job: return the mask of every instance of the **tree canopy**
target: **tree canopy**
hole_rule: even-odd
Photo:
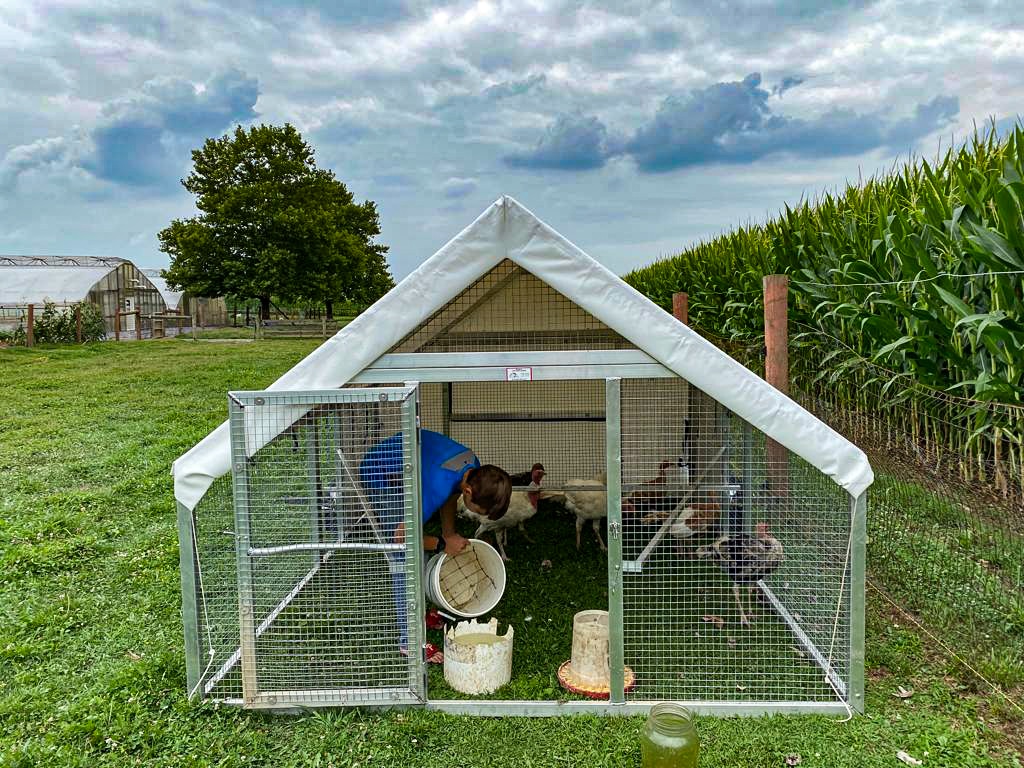
[[[394,285],[385,257],[388,248],[373,241],[380,233],[379,218],[374,201],[355,203],[351,191],[328,170],[316,167],[312,150],[291,124],[282,127],[261,125],[206,141],[201,149],[192,151],[193,171],[181,184],[196,197],[199,216],[175,220],[159,233],[160,249],[170,255],[171,264],[164,274],[170,287],[200,296],[230,295],[261,300],[263,318],[268,318],[271,295],[290,301],[303,300],[372,302]]]

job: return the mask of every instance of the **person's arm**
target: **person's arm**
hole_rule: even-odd
[[[442,537],[445,542],[445,551],[451,555],[455,555],[462,551],[467,545],[469,541],[457,532],[455,523],[456,519],[457,500],[461,490],[449,497],[440,510],[441,526]]]

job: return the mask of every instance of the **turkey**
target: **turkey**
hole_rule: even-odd
[[[540,498],[557,500],[562,502],[567,510],[576,516],[576,549],[581,549],[581,533],[586,521],[590,520],[601,551],[608,551],[600,533],[601,518],[607,518],[607,508],[606,477],[603,473],[591,479],[571,479],[564,484],[572,490],[553,492],[540,491]]]
[[[535,487],[539,490],[528,491],[527,495],[535,511],[537,510],[540,497],[539,487],[546,473],[544,466],[538,462],[533,465],[531,470],[510,475],[511,484],[513,488],[520,487]],[[518,523],[518,528],[526,541],[533,544],[524,527],[525,518]]]
[[[732,582],[732,590],[739,610],[741,626],[749,626],[748,614],[744,610],[740,595],[740,585],[748,586],[748,601],[756,582],[774,573],[784,561],[784,552],[782,544],[769,532],[767,523],[760,522],[755,525],[755,534],[741,533],[730,535],[723,535],[710,545],[698,548],[697,557],[715,561]]]

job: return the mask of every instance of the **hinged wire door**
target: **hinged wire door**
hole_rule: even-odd
[[[238,587],[240,645],[236,658],[244,705],[259,706],[419,703],[426,698],[422,654],[423,636],[422,547],[412,545],[421,539],[416,389],[412,387],[351,389],[326,392],[232,392],[230,415]]]

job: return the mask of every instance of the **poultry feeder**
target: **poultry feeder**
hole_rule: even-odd
[[[475,618],[490,612],[499,602],[504,592],[506,579],[506,570],[500,556],[489,544],[478,539],[470,539],[465,549],[455,556],[443,552],[436,554],[428,561],[425,579],[427,596],[443,613],[460,618]]]
[[[510,625],[504,636],[497,634],[497,619],[492,619],[486,623],[480,623],[475,620],[461,622],[446,630],[444,638],[444,678],[453,689],[462,693],[476,695],[492,693],[511,680],[514,629]]]
[[[599,264],[510,197],[502,197],[403,281],[265,390],[228,393],[229,420],[174,463],[188,695],[251,708],[399,705],[478,715],[646,714],[655,702],[677,702],[698,714],[845,713],[864,709],[864,582],[867,494],[874,475],[862,450]],[[543,676],[564,661],[566,649],[544,628],[556,626],[567,604],[607,609],[602,618],[574,622],[573,651],[561,677],[580,691],[593,684],[607,700],[504,700],[455,697],[448,685],[436,688],[420,648],[427,645],[427,600],[452,617],[479,617],[512,598],[532,601],[518,632],[532,635],[522,674]],[[421,450],[426,432],[444,435],[515,478],[507,519],[458,519],[462,533],[495,534],[498,550],[475,541],[465,555],[435,557],[426,568]],[[524,542],[531,526],[545,533],[534,547],[580,574],[550,594],[552,566],[537,568]],[[362,474],[367,455],[386,442],[392,455],[387,471],[369,479]],[[506,588],[502,554],[514,563],[517,582]],[[514,682],[502,691],[548,689]]]
[[[586,610],[575,613],[573,625],[572,657],[558,668],[557,676],[562,687],[571,692],[595,699],[608,699],[610,692],[609,613],[603,610]],[[624,687],[627,692],[633,689],[635,682],[635,675],[627,665],[624,669]]]

